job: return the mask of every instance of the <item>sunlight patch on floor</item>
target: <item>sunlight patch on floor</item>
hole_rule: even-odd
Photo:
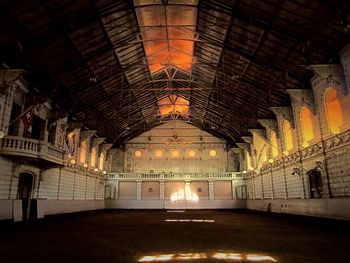
[[[236,262],[241,262],[239,261],[248,262],[279,262],[274,257],[267,255],[260,254],[240,253],[232,253],[219,252],[211,254],[205,253],[188,253],[168,254],[150,255],[141,257],[137,262],[151,262],[172,261],[177,260],[181,261],[188,260],[205,259],[209,260],[211,259],[227,261]]]
[[[164,221],[169,222],[196,222],[200,223],[204,222],[207,223],[211,223],[215,222],[215,220],[199,219],[167,219]]]

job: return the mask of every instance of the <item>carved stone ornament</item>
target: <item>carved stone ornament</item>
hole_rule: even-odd
[[[347,87],[345,82],[345,78],[342,65],[338,64],[327,64],[325,65],[312,65],[308,66],[308,69],[312,70],[315,74],[315,76],[311,79],[312,87],[313,89],[333,87],[337,87],[341,91],[344,96],[348,93]]]
[[[88,131],[81,131],[80,136],[80,142],[82,142],[82,141],[91,139],[97,132],[96,130],[90,130]]]
[[[101,137],[99,138],[92,138],[91,142],[91,146],[94,147],[99,145],[104,142],[106,138]]]
[[[316,108],[314,96],[313,91],[309,89],[287,89],[286,91],[290,96],[293,102],[293,103],[298,104],[301,106],[305,105],[310,108],[314,115],[316,114]]]
[[[293,112],[291,107],[270,107],[269,109],[277,116],[279,116],[283,118],[288,120],[293,128],[295,128],[294,118],[293,116]]]
[[[251,144],[253,141],[253,137],[251,136],[243,136],[241,137],[246,143]]]
[[[257,121],[267,130],[273,130],[276,134],[277,137],[279,137],[278,126],[277,121],[274,119],[258,119]]]

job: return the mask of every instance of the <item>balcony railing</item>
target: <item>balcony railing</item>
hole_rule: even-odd
[[[64,150],[58,148],[46,142],[28,138],[13,136],[6,136],[0,140],[0,152],[1,154],[14,156],[27,158],[31,158],[43,160],[52,163],[62,165],[64,164]]]
[[[216,173],[108,173],[108,179],[127,180],[226,180],[243,179],[243,174],[239,172],[220,172]]]

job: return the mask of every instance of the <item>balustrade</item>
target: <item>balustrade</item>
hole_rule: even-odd
[[[108,173],[108,179],[127,180],[163,180],[161,179],[170,180],[204,180],[215,179],[224,180],[243,179],[242,173],[238,172],[222,172],[218,173]]]
[[[0,153],[2,154],[16,156],[43,159],[55,163],[59,164],[63,164],[64,160],[64,150],[56,148],[48,143],[41,141],[33,139],[21,137],[13,136],[6,136],[0,140]]]

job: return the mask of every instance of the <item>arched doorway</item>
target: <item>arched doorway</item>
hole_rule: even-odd
[[[31,199],[33,187],[33,175],[29,173],[25,172],[24,173],[20,173],[19,177],[17,195],[17,199],[23,200],[22,201],[22,211],[23,221],[30,219],[30,215]]]
[[[323,189],[322,184],[322,179],[321,172],[316,168],[310,170],[306,173],[308,177],[309,183],[310,198],[321,198],[322,196]]]

